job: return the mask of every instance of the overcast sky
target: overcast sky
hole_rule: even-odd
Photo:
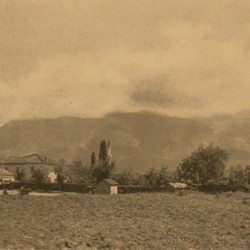
[[[250,102],[250,1],[230,0],[211,1],[143,0],[130,1],[124,0],[84,0],[20,0],[10,1],[0,0],[0,124],[15,119],[68,116],[93,117],[100,116],[112,111],[129,111],[148,110],[176,116],[204,116],[220,112],[230,113],[248,109]]]

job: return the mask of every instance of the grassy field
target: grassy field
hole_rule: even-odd
[[[103,195],[95,195],[65,194],[53,197],[21,196],[14,195],[0,196],[0,249],[117,249],[213,249],[250,249],[250,194],[244,193],[227,193],[216,195],[211,195],[195,192],[186,192],[181,194],[157,193],[140,193],[136,194],[107,196]]]

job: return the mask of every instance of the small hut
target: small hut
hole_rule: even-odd
[[[99,194],[118,194],[118,183],[115,181],[111,179],[105,179],[101,181],[96,184],[96,193]]]

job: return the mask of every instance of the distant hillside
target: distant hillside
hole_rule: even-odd
[[[107,115],[103,118],[89,119],[91,118],[78,118],[70,117],[54,119],[25,120],[11,121],[0,128],[0,156],[3,158],[12,155],[23,155],[33,153],[43,154],[55,159],[63,158],[69,161],[73,160],[80,160],[84,163],[88,162],[92,151],[98,152],[99,144],[102,139],[110,139],[114,159],[116,159],[118,166],[122,168],[129,167],[138,172],[141,172],[151,167],[159,167],[163,164],[175,168],[183,157],[187,155],[199,144],[213,142],[227,149],[231,157],[230,163],[250,163],[250,113],[243,113],[230,116],[215,116],[208,119],[180,118],[169,117],[151,113],[113,113]]]

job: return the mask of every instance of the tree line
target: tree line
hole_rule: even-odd
[[[236,165],[226,169],[226,165],[229,159],[228,152],[217,145],[210,144],[207,146],[200,146],[181,161],[176,170],[171,170],[168,166],[162,165],[160,168],[154,167],[142,174],[137,174],[131,169],[120,169],[116,166],[116,162],[112,158],[110,150],[110,143],[103,140],[100,144],[98,158],[93,151],[90,157],[90,163],[84,166],[81,161],[76,161],[68,165],[64,160],[59,160],[59,165],[55,168],[56,178],[56,182],[60,185],[67,183],[93,185],[106,178],[111,178],[115,180],[121,185],[132,185],[155,190],[163,188],[170,182],[184,182],[190,185],[195,185],[216,184],[223,183],[231,186],[235,188],[244,188],[248,187],[250,179],[250,165],[244,166]],[[48,182],[48,177],[46,171],[40,169],[36,169],[32,171],[31,181],[38,183]],[[20,171],[16,173],[17,180],[21,181],[24,177],[24,173]]]

